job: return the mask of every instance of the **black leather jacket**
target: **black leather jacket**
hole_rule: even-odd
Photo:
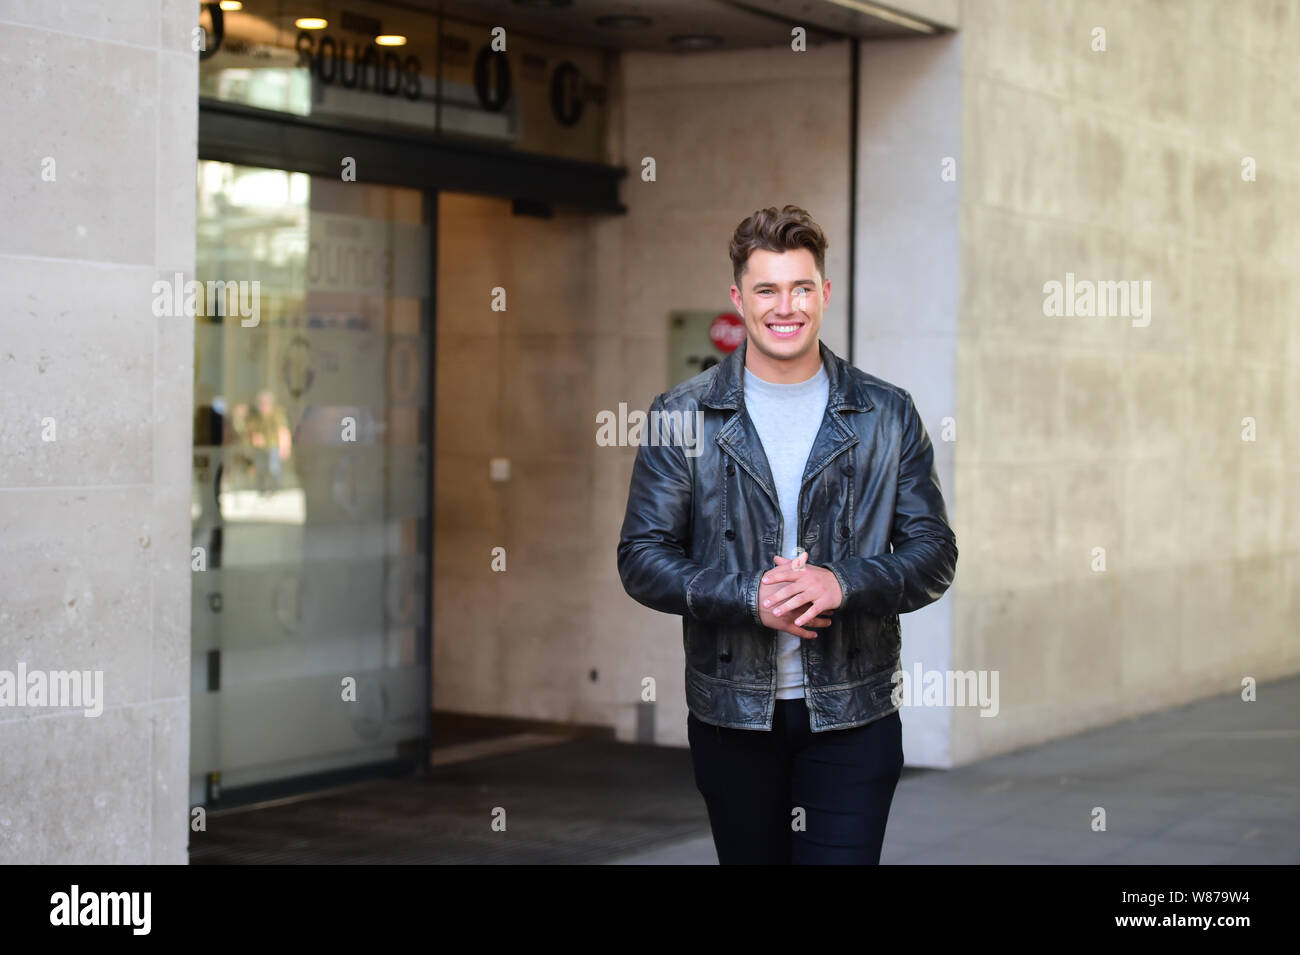
[[[698,720],[726,727],[771,730],[776,697],[776,632],[759,624],[758,586],[783,538],[783,520],[767,459],[743,400],[744,343],[716,366],[654,398],[650,412],[683,412],[702,425],[699,435],[686,430],[678,441],[653,443],[647,429],[636,456],[618,551],[618,570],[628,595],[650,608],[683,616],[687,704]],[[900,667],[901,633],[898,616],[936,601],[952,583],[958,553],[933,462],[933,447],[909,393],[850,365],[819,344],[829,383],[828,405],[805,467],[799,499],[798,541],[809,553],[809,562],[834,571],[845,596],[830,625],[802,643],[806,700],[813,732],[859,726],[896,711],[892,676]]]

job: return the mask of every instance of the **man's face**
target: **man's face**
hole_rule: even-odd
[[[830,282],[818,274],[812,253],[808,249],[800,248],[779,253],[761,249],[752,252],[741,278],[742,287],[731,286],[731,300],[745,323],[749,346],[778,361],[798,360],[811,351],[816,351],[823,310],[829,298]]]

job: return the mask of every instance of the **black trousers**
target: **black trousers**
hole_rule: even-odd
[[[804,699],[776,700],[772,732],[721,727],[705,723],[688,713],[688,735],[697,787],[705,800],[720,864],[878,864],[890,805],[903,765],[901,719],[897,711],[860,727],[812,733]]]

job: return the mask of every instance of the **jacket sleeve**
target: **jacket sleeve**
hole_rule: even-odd
[[[761,570],[753,573],[729,572],[689,559],[694,470],[683,449],[674,442],[655,444],[643,441],[636,454],[618,550],[618,569],[625,591],[640,603],[655,610],[711,621],[760,621],[757,598]],[[654,412],[663,410],[662,394],[651,403],[649,420],[655,420]]]
[[[939,599],[953,581],[958,553],[955,536],[948,523],[946,510],[933,458],[933,446],[909,394],[903,414],[896,501],[891,534],[892,553],[849,558],[824,565],[836,575],[844,595],[840,610],[884,616],[912,612]]]

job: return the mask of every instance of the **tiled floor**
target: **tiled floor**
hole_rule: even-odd
[[[952,770],[906,770],[895,796],[881,861],[887,864],[986,863],[1252,864],[1300,862],[1300,678],[1260,687],[1259,702],[1244,704],[1235,696],[1212,699]],[[387,780],[263,808],[210,813],[207,833],[194,834],[193,863],[324,862],[715,864],[716,860],[702,801],[695,787],[687,749],[635,745],[589,737],[436,765],[426,779]],[[1106,831],[1092,831],[1094,808],[1105,809]],[[491,827],[496,810],[505,810],[505,830]]]

